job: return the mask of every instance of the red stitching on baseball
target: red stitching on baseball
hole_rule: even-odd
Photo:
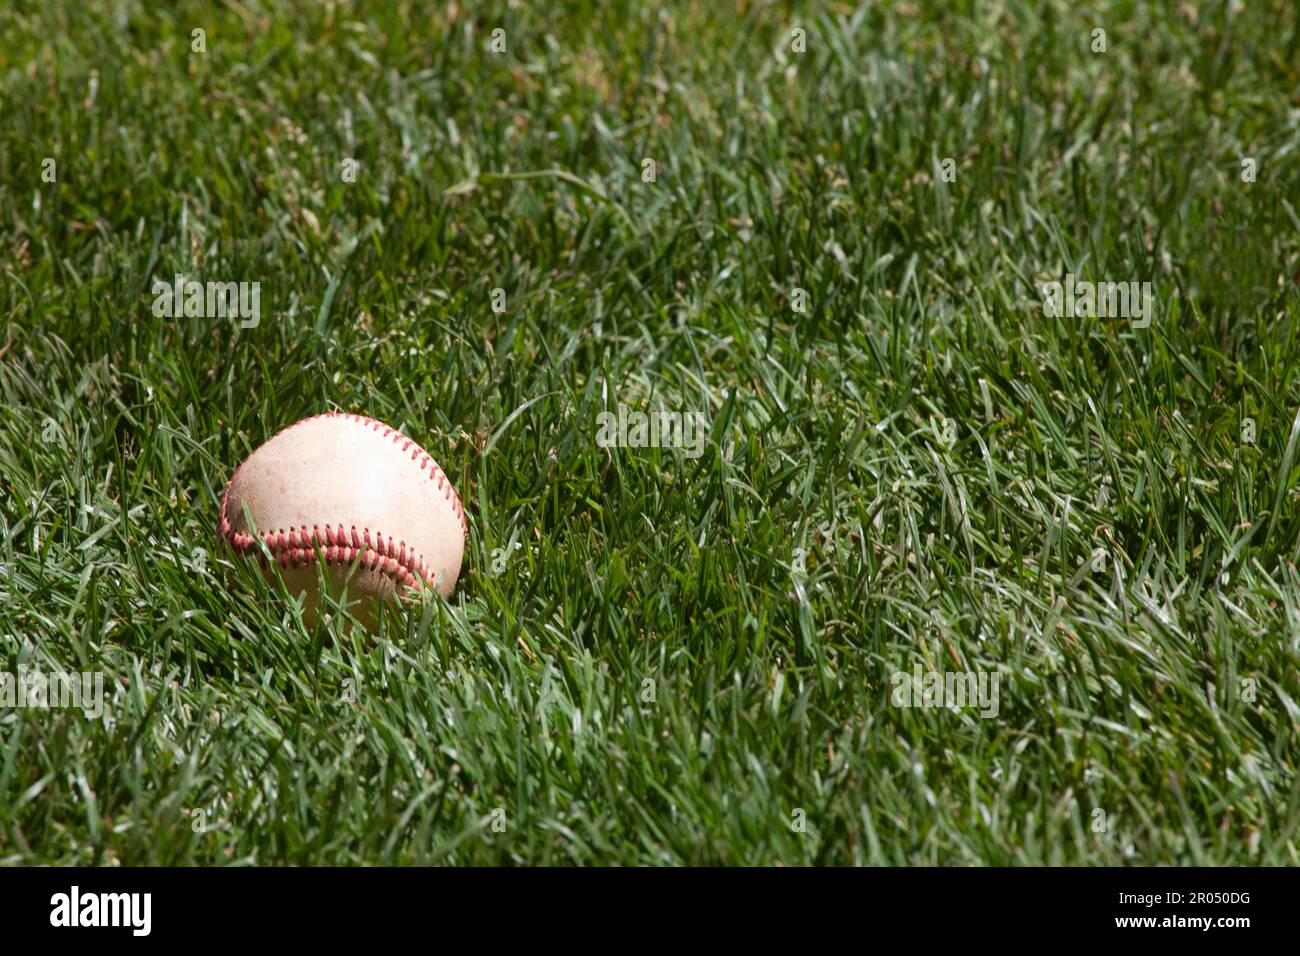
[[[436,588],[438,583],[430,575],[424,558],[389,536],[387,542],[378,530],[372,543],[370,528],[363,529],[364,537],[352,525],[350,538],[341,522],[336,529],[327,526],[323,535],[317,525],[310,530],[280,529],[261,532],[260,537],[281,565],[300,567],[315,561],[318,546],[327,564],[341,563],[350,564],[360,556],[360,567],[386,574],[399,586],[412,587],[422,580]],[[419,471],[430,469],[429,477],[450,503],[461,524],[463,533],[468,534],[468,524],[461,501],[452,484],[433,458],[411,439],[381,422],[366,416],[340,412],[326,412],[294,422],[275,433],[266,443],[300,425],[323,418],[339,418],[358,423],[391,438],[404,452],[413,446],[412,461],[420,458]],[[219,511],[218,533],[242,556],[253,549],[258,540],[248,533],[235,530],[227,518],[228,496],[242,462],[224,488]]]
[[[415,559],[413,553],[403,556],[405,560],[393,558],[369,548],[357,548],[342,544],[329,545],[327,536],[314,529],[309,533],[305,530],[298,533],[279,529],[263,533],[262,540],[266,542],[273,558],[284,567],[300,567],[315,563],[318,545],[327,564],[350,564],[359,558],[361,568],[386,574],[402,587],[414,587],[422,580],[432,587],[436,587],[436,582],[429,574],[424,561]],[[235,531],[222,512],[219,532],[241,556],[256,549],[257,539],[247,533]],[[259,551],[259,557],[265,560],[265,555]]]

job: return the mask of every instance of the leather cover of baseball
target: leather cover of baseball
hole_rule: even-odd
[[[327,564],[334,594],[347,585],[349,598],[363,598],[357,616],[373,627],[373,602],[367,600],[430,587],[449,597],[458,578],[462,562],[467,524],[461,501],[442,469],[419,445],[386,424],[364,416],[332,412],[307,418],[283,429],[249,455],[235,471],[221,500],[218,532],[240,556],[263,556],[259,536],[280,565],[281,575],[292,594],[306,594],[305,610],[313,621],[319,600],[318,552]]]

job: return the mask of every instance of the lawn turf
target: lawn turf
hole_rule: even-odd
[[[1300,488],[1300,14],[1293,3],[788,4],[197,2],[18,0],[0,11],[0,669],[102,675],[105,713],[22,707],[0,709],[0,863],[193,864],[1300,864]],[[454,481],[470,516],[465,565],[453,598],[403,606],[369,639],[337,620],[309,629],[274,584],[222,552],[214,528],[221,489],[239,459],[288,422],[335,407],[388,421],[424,445]],[[597,414],[619,407],[703,412],[710,432],[702,453],[598,445]],[[1153,283],[1153,322],[1045,315],[1041,286],[1064,277]],[[261,320],[155,316],[152,286],[179,273],[198,280],[261,282]],[[894,705],[895,674],[921,671],[998,676],[998,712]]]

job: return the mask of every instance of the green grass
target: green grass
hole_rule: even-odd
[[[107,711],[0,710],[0,863],[1300,864],[1300,832],[1300,23],[1294,3],[908,4],[467,4],[19,2],[0,8],[0,667],[102,673]],[[222,553],[214,533],[218,496],[237,461],[286,423],[333,407],[373,415],[411,434],[440,461],[467,504],[471,537],[455,595],[396,611],[373,639],[333,623],[308,629],[274,585]],[[597,413],[619,405],[704,411],[711,429],[705,454],[597,446]],[[1069,272],[1094,280],[1153,282],[1154,322],[1045,316],[1039,288]],[[204,281],[261,281],[262,322],[152,316],[151,283],[179,272]],[[891,675],[915,667],[1000,674],[1000,713],[892,707]],[[207,54],[191,53],[192,28],[207,29]],[[340,180],[345,156],[361,161],[356,183]],[[1241,182],[1242,157],[1258,160],[1257,182]],[[790,51],[793,26],[807,30],[807,53]],[[1096,26],[1108,30],[1107,53],[1089,50]],[[938,181],[943,158],[956,160],[957,182]],[[486,50],[499,25],[508,51]]]

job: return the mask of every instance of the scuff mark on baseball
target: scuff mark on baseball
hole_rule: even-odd
[[[292,593],[306,595],[305,608],[313,620],[319,599],[318,552],[330,570],[330,585],[338,594],[346,583],[349,597],[380,598],[431,588],[449,597],[459,576],[468,526],[460,498],[437,462],[415,442],[381,421],[354,414],[330,412],[301,420],[280,431],[251,453],[236,469],[222,496],[217,530],[238,556],[265,558],[259,538],[280,567],[281,575]],[[372,625],[372,614],[357,615]]]

